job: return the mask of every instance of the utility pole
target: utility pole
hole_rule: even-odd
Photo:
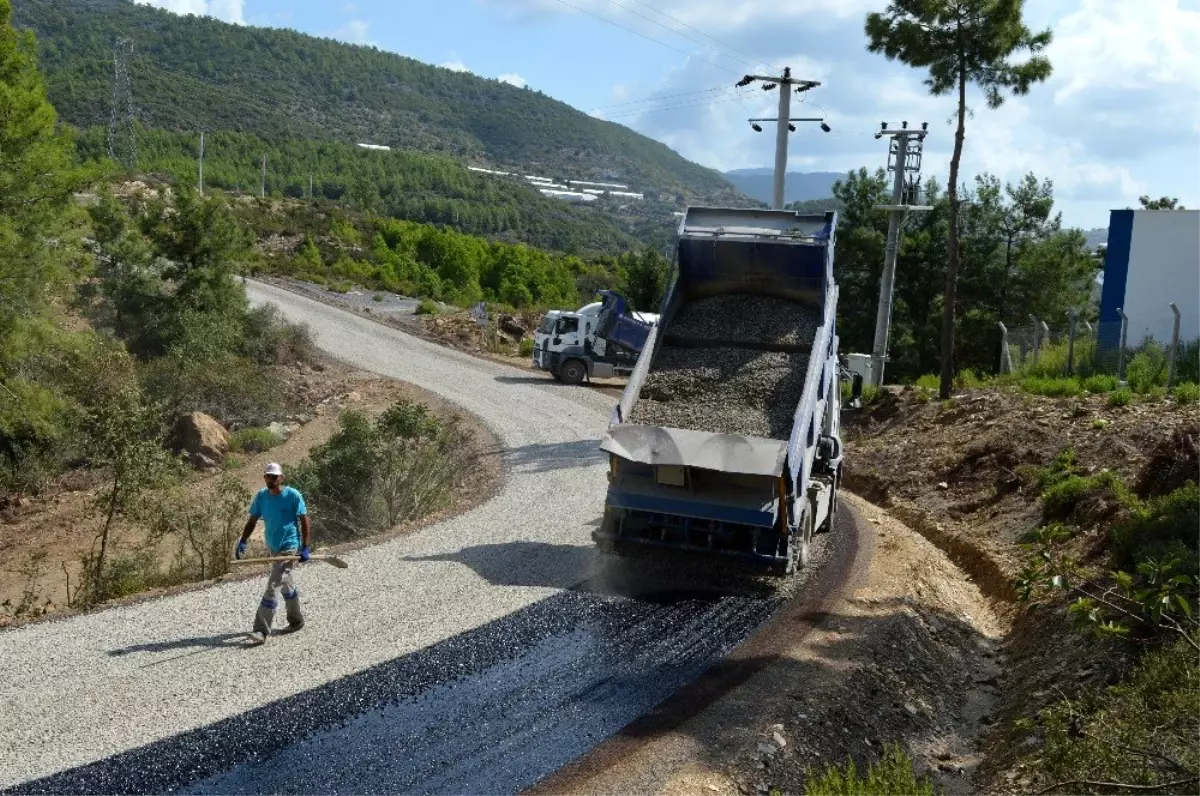
[[[265,185],[267,169],[267,155],[263,154],[261,157],[261,170],[260,193],[260,198],[265,198]]]
[[[311,201],[313,198],[313,177],[310,173],[308,191],[308,199]]]
[[[885,121],[875,138],[890,137],[888,170],[895,172],[891,204],[876,207],[890,211],[889,224],[877,312],[877,319],[872,356],[873,360],[872,377],[876,387],[883,386],[885,365],[888,357],[888,347],[892,314],[895,274],[900,231],[908,211],[929,210],[931,206],[916,204],[924,139],[927,135],[928,123],[922,123],[922,130],[909,130],[906,120],[900,130],[889,130]],[[915,176],[912,182],[907,180],[909,172]]]
[[[114,68],[113,93],[107,143],[109,157],[120,163],[129,171],[135,170],[137,165],[137,136],[130,67],[134,52],[134,45],[131,39],[120,37],[115,42],[113,58]]]
[[[778,210],[784,208],[784,189],[787,165],[788,131],[793,129],[789,123],[790,98],[794,85],[796,93],[801,93],[822,85],[815,81],[796,79],[792,77],[790,67],[785,67],[781,76],[745,75],[735,86],[741,88],[755,81],[763,81],[762,89],[768,91],[778,87],[780,91],[777,122],[777,128],[772,208]],[[760,133],[762,128],[755,123],[769,119],[751,120],[751,126]],[[822,119],[823,129],[828,130]]]
[[[200,196],[203,197],[204,193],[204,157],[205,133],[202,129],[200,133],[198,170],[199,172],[198,187]]]

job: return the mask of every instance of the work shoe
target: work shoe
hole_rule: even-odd
[[[289,622],[287,626],[288,632],[296,632],[300,630],[304,627],[305,623],[303,619],[295,622]]]
[[[260,631],[253,631],[247,635],[251,644],[256,646],[264,644],[267,639],[267,634]]]

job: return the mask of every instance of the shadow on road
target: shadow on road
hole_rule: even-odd
[[[115,657],[138,652],[145,652],[156,653],[197,648],[220,648],[241,646],[241,642],[245,641],[245,633],[228,633],[219,635],[179,639],[170,641],[144,643],[107,651],[107,655]]]
[[[681,558],[677,555],[657,555],[652,551],[637,550],[620,555],[601,552],[591,545],[567,545],[527,541],[470,546],[454,553],[406,557],[407,562],[455,562],[469,568],[492,585],[555,588],[600,597],[610,597],[668,606],[690,601],[713,602],[731,596],[747,599],[772,599],[777,597],[778,580],[721,560]],[[593,528],[599,524],[598,519],[586,525]]]
[[[577,467],[586,467],[604,463],[606,454],[601,451],[597,440],[580,440],[575,442],[544,444],[532,444],[507,450],[504,455],[506,463],[513,469],[517,471],[539,473]]]
[[[543,375],[517,376],[497,376],[493,379],[499,383],[520,385],[524,384],[537,385],[566,390],[584,389],[603,390],[610,390],[617,394],[624,390],[624,384],[617,382],[610,383],[586,381],[578,385],[566,384],[553,378],[548,374]]]
[[[459,563],[470,568],[478,575],[494,585],[570,589],[587,579],[591,574],[596,557],[596,550],[589,546],[565,545],[525,541],[480,545],[465,548],[455,553],[405,557],[406,561],[423,562],[438,561]]]

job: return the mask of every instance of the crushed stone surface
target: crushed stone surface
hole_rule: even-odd
[[[654,577],[651,596],[608,576],[589,538],[603,505],[606,467],[598,446],[614,399],[593,391],[531,382],[519,371],[435,345],[275,288],[251,283],[251,299],[276,303],[288,318],[308,322],[320,347],[356,367],[400,379],[447,397],[485,422],[501,441],[506,478],[497,496],[477,508],[346,556],[349,570],[305,564],[296,575],[308,622],[301,632],[273,636],[260,648],[243,642],[262,592],[262,580],[232,581],[176,595],[0,632],[0,713],[0,788],[26,792],[415,792],[516,793],[566,763],[656,704],[754,630],[782,597],[753,593],[699,597],[685,583],[671,591]]]
[[[731,348],[682,348],[665,346],[659,353],[652,372],[648,375],[630,418],[631,422],[647,425],[786,440],[790,436],[796,407],[802,395],[809,356]]]
[[[682,306],[667,332],[671,335],[692,340],[713,340],[727,342],[749,342],[811,346],[822,317],[814,307],[773,296],[735,294],[711,296],[694,300]]]
[[[789,353],[713,344],[719,342],[810,346],[821,318],[811,306],[773,297],[742,295],[722,295],[700,299],[684,305],[666,332],[667,340],[658,353],[631,414],[630,422],[646,425],[786,440],[791,434],[795,410],[803,392],[809,357],[808,353]],[[711,345],[694,346],[701,340]]]

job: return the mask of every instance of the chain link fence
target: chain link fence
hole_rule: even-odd
[[[1099,323],[1076,318],[1054,325],[1040,319],[1032,319],[1035,323],[1014,327],[1001,326],[1001,344],[999,373],[1029,377],[1110,376],[1144,390],[1157,386],[1169,388],[1183,382],[1200,382],[1200,341],[1184,337],[1177,322],[1172,340],[1158,341],[1150,337],[1131,340],[1127,320]]]

